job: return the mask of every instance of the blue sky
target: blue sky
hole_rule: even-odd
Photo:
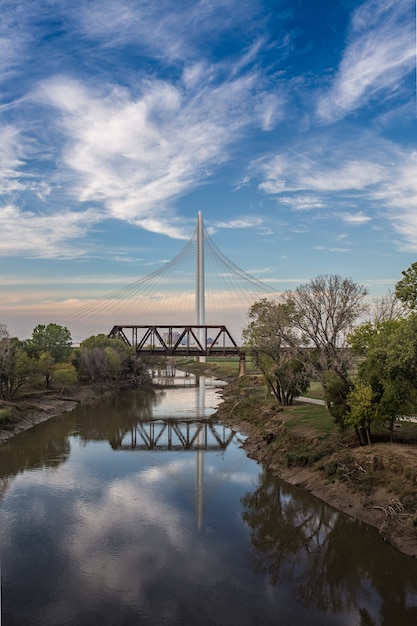
[[[373,296],[385,295],[417,256],[417,173],[415,0],[199,0],[98,0],[66,2],[55,0],[1,0],[0,45],[0,322],[7,324],[12,334],[28,336],[35,324],[48,322],[88,298],[93,300],[154,271],[180,251],[195,229],[198,210],[203,212],[206,227],[219,248],[236,264],[281,292],[322,274],[341,274],[366,285]]]

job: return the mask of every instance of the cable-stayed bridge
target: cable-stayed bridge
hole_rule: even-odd
[[[275,292],[272,288],[244,271],[227,258],[215,244],[204,226],[201,212],[199,212],[196,230],[182,250],[170,261],[154,272],[100,299],[86,302],[66,317],[65,322],[73,336],[86,337],[93,334],[104,333],[119,337],[128,344],[148,353],[163,352],[167,354],[188,354],[197,352],[202,356],[213,354],[239,354],[242,330],[248,323],[247,313],[253,303],[263,297],[271,297]]]

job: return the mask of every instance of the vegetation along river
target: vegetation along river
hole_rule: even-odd
[[[164,378],[157,390],[126,392],[41,423],[0,446],[0,481],[2,616],[4,626],[107,625],[223,626],[286,625],[410,626],[417,624],[417,561],[401,554],[383,542],[376,530],[336,511],[314,497],[268,474],[241,450],[242,437],[215,422],[212,416],[220,397],[214,380],[180,374]]]

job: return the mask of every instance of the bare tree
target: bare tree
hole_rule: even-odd
[[[357,284],[351,279],[335,275],[329,276],[320,276],[300,286],[294,292],[288,292],[284,295],[286,302],[294,308],[293,322],[300,334],[305,349],[309,349],[310,359],[310,365],[315,375],[326,389],[326,373],[330,371],[335,372],[342,381],[346,382],[351,362],[351,354],[347,344],[347,336],[359,318],[365,314],[369,306],[363,301],[368,292],[364,286]]]
[[[382,296],[381,298],[375,298],[373,302],[374,319],[374,323],[378,324],[385,321],[399,319],[403,318],[406,314],[407,310],[404,304],[397,296],[395,292],[389,291],[386,296]]]

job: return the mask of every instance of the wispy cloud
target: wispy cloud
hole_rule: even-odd
[[[233,31],[244,26],[249,37],[251,33],[251,17],[257,9],[250,0],[214,0],[210,1],[178,0],[174,9],[171,0],[161,0],[156,3],[152,0],[143,0],[139,3],[134,0],[94,0],[86,5],[74,7],[73,15],[79,22],[81,28],[88,37],[102,42],[107,46],[116,46],[127,43],[133,43],[148,52],[150,56],[162,58],[171,63],[178,61],[189,61],[199,55],[208,38],[213,42],[220,41],[226,32],[233,38]]]
[[[212,223],[212,227],[228,229],[243,228],[248,228],[261,225],[262,223],[262,219],[258,217],[247,216],[249,217],[242,217],[241,219],[237,219],[228,221],[219,221]]]
[[[0,193],[3,194],[18,190],[23,190],[24,186],[20,181],[22,174],[22,170],[24,149],[22,143],[22,139],[20,135],[19,129],[11,125],[6,125],[0,128]]]
[[[51,215],[46,214],[40,215],[29,212],[23,212],[16,207],[11,205],[0,207],[0,229],[1,235],[0,256],[12,256],[18,254],[28,257],[32,256],[40,258],[73,258],[85,254],[86,250],[77,242],[77,247],[71,244],[72,240],[81,238],[92,225],[98,221],[98,215],[91,210],[79,213],[69,210]]]
[[[265,193],[275,195],[280,206],[288,207],[292,211],[303,209],[316,209],[332,213],[334,217],[352,225],[373,223],[373,217],[384,218],[405,240],[404,249],[417,250],[417,221],[415,208],[417,204],[417,153],[406,149],[389,140],[385,140],[370,132],[354,132],[349,139],[333,131],[320,134],[320,143],[313,129],[303,140],[303,150],[297,143],[283,153],[254,162],[254,169],[265,178],[259,186]]]
[[[403,77],[413,70],[416,61],[414,4],[408,0],[368,0],[355,11],[352,20],[348,43],[330,89],[319,97],[317,108],[317,116],[325,121],[331,122],[346,116],[368,102],[375,99],[389,99],[400,87]]]
[[[341,220],[347,223],[352,224],[363,224],[369,222],[372,218],[366,215],[361,212],[357,213],[344,213],[340,215]]]
[[[303,152],[293,148],[288,153],[277,155],[269,159],[265,159],[257,164],[266,178],[258,187],[267,193],[277,194],[291,191],[296,192],[306,191],[323,192],[334,192],[364,189],[383,180],[386,173],[383,165],[373,160],[374,154],[368,158],[361,157],[360,150],[350,142],[344,142],[343,147],[337,146],[335,141],[329,137],[324,141],[332,152],[325,154],[322,147],[314,145],[315,137],[312,136],[305,144]],[[322,204],[321,198],[310,195],[301,197],[299,206],[297,198],[283,197],[283,203],[299,208],[307,208],[312,205]]]
[[[63,161],[73,178],[73,193],[80,202],[100,202],[106,211],[103,217],[114,217],[173,237],[184,238],[189,235],[174,220],[168,221],[166,210],[173,200],[207,180],[212,169],[228,159],[230,148],[251,120],[252,105],[250,92],[256,81],[256,74],[249,74],[205,87],[201,81],[191,90],[182,84],[176,85],[163,81],[150,80],[143,83],[140,96],[116,87],[103,93],[66,77],[56,77],[42,83],[36,95],[37,100],[56,109],[57,116],[55,120],[65,139],[63,150]]]
[[[297,211],[309,211],[314,209],[323,208],[326,204],[317,196],[311,196],[299,194],[292,196],[281,196],[278,203],[289,206],[292,210]]]

